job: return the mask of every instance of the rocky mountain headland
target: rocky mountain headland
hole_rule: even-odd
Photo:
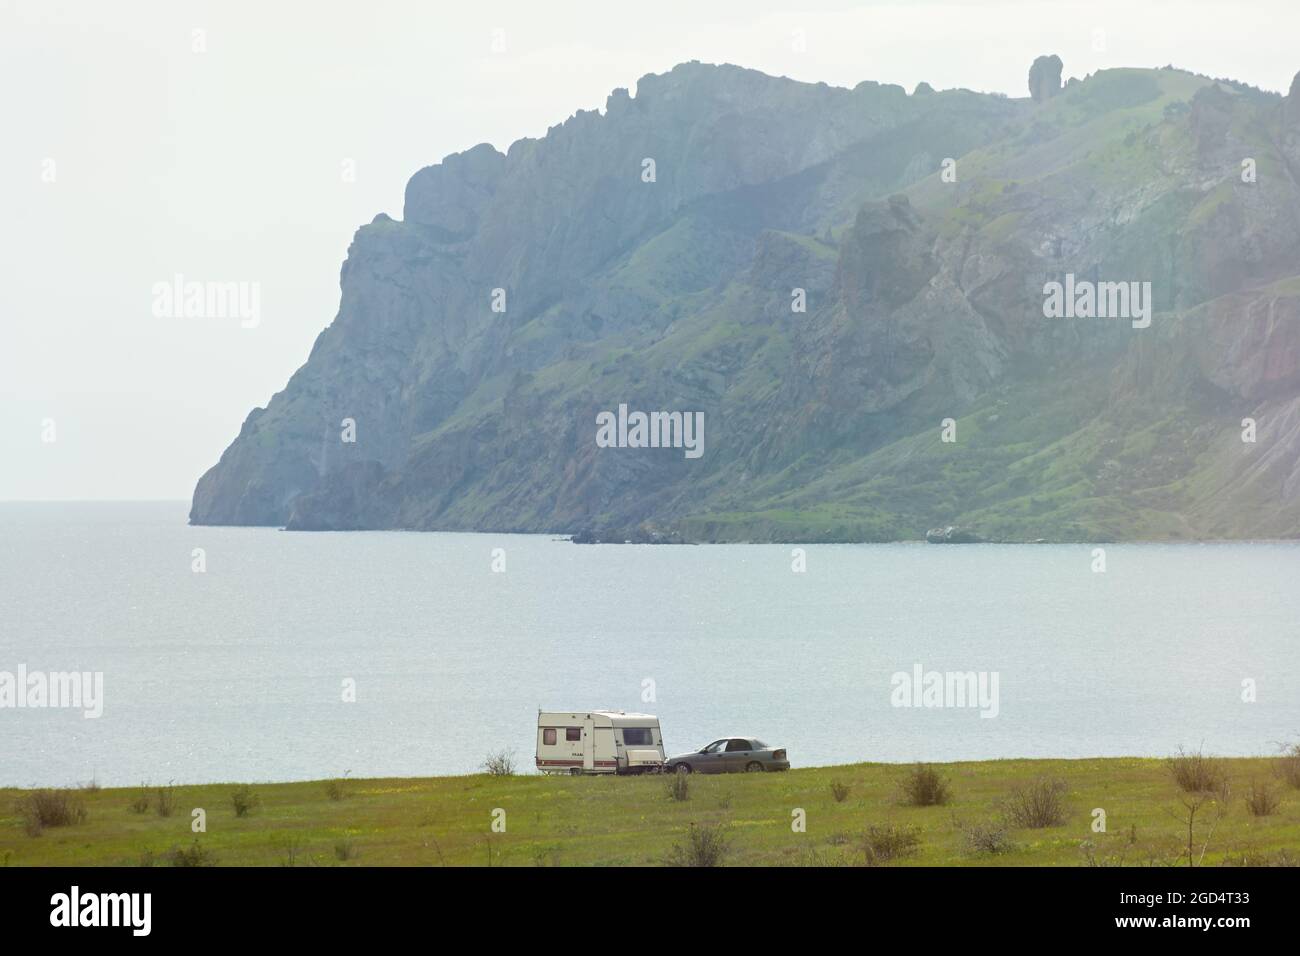
[[[612,93],[602,111],[580,111],[539,139],[474,147],[414,173],[400,222],[382,214],[356,232],[342,268],[340,309],[282,392],[249,414],[234,442],[196,485],[190,521],[303,529],[391,528],[572,533],[591,541],[873,541],[920,538],[952,528],[988,540],[1184,540],[1300,537],[1300,76],[1286,96],[1177,69],[1114,69],[1063,81],[1060,59],[1041,56],[1029,69],[1027,98],[864,82],[850,90],[692,62]],[[617,447],[596,443],[597,416],[620,408],[702,415],[703,453],[693,458],[620,426]],[[1045,286],[1069,278],[1072,318],[1045,314]],[[1122,318],[1141,288],[1149,289],[1149,326]]]

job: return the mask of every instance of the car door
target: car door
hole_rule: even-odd
[[[697,756],[697,768],[700,772],[709,773],[716,773],[725,772],[725,749],[729,742],[729,739],[721,739],[708,744]]]
[[[752,758],[752,745],[749,740],[741,738],[733,738],[728,741],[723,756],[724,772],[743,772]]]

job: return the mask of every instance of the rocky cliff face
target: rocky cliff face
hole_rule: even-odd
[[[320,527],[665,533],[690,539],[871,540],[922,536],[928,527],[958,523],[991,538],[1223,537],[1300,532],[1300,114],[1295,87],[1286,98],[1174,70],[1113,70],[1060,87],[1060,66],[1039,58],[1035,101],[864,83],[850,91],[692,63],[612,94],[603,113],[579,113],[538,140],[520,140],[504,155],[483,144],[412,176],[401,223],[382,215],[357,232],[342,271],[340,312],[281,394],[253,414],[195,491],[192,522]],[[619,408],[704,413],[704,454],[691,459],[678,448],[599,447],[595,416]],[[1152,323],[1145,329],[1119,318],[1047,318],[1043,284],[1069,276],[1084,282],[1150,282]],[[1243,418],[1255,419],[1255,442],[1242,442]]]

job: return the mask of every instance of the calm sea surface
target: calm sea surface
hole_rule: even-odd
[[[579,546],[542,536],[393,533],[289,533],[271,529],[188,528],[185,504],[0,504],[0,670],[103,672],[103,715],[92,720],[73,710],[0,708],[0,785],[132,784],[468,773],[491,751],[510,748],[531,773],[537,709],[643,709],[659,715],[669,751],[694,750],[720,735],[751,734],[788,748],[794,765],[1036,756],[1165,755],[1182,745],[1233,755],[1269,754],[1300,735],[1300,544],[1109,545],[1106,573],[1093,573],[1090,546],[806,545],[807,572],[793,573],[791,546]],[[983,719],[977,709],[892,707],[891,675],[925,669],[998,674],[998,715]],[[206,572],[191,571],[195,548],[206,551]],[[344,680],[355,680],[356,702],[342,701]],[[505,572],[491,570],[495,548],[504,549]],[[1245,680],[1254,680],[1256,701],[1242,701]]]

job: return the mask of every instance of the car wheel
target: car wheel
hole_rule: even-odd
[[[764,769],[763,765],[757,761],[750,761],[745,768],[746,772],[762,772]]]
[[[692,769],[689,764],[682,763],[675,766],[675,771],[680,774],[688,774],[692,772]]]

